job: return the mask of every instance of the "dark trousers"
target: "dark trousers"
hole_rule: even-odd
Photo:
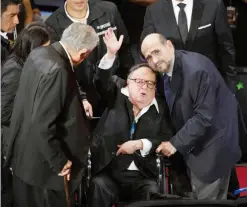
[[[2,166],[1,167],[1,199],[2,199],[1,206],[4,207],[12,207],[13,203],[12,183],[12,176],[11,172],[9,168],[5,168]],[[3,158],[2,160],[2,165],[3,165]]]
[[[67,207],[65,192],[55,191],[53,190],[49,190],[30,185],[24,182],[19,178],[17,176],[13,175],[13,187],[14,203],[14,207]]]
[[[110,207],[120,199],[121,202],[124,196],[124,201],[130,201],[147,200],[152,193],[158,193],[159,191],[158,186],[155,179],[151,179],[143,177],[139,171],[132,171],[126,170],[118,174],[118,176],[113,176],[105,172],[98,175],[93,178],[89,189],[88,202],[88,207]]]

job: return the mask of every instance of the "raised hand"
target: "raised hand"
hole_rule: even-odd
[[[108,29],[105,34],[103,38],[104,41],[106,45],[107,49],[107,55],[108,57],[112,57],[116,55],[116,54],[120,48],[122,44],[124,36],[122,34],[120,37],[118,41],[115,34],[116,33],[114,33],[112,28],[108,28]]]

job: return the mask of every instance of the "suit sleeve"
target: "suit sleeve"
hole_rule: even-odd
[[[160,126],[160,131],[158,135],[159,136],[147,138],[152,144],[152,146],[149,152],[149,155],[152,155],[154,153],[161,142],[168,141],[170,140],[173,134],[172,132],[171,125],[169,121],[169,111],[165,112],[161,121]]]
[[[62,169],[68,160],[63,151],[61,146],[62,138],[56,135],[58,130],[57,123],[61,116],[60,116],[64,106],[67,88],[67,77],[62,73],[61,69],[55,69],[53,72],[47,75],[43,75],[40,80],[39,86],[36,93],[33,110],[32,117],[33,126],[37,128],[35,129],[36,133],[37,144],[41,153],[45,159],[49,163],[51,168],[55,170],[58,174]]]
[[[217,46],[218,50],[218,56],[220,60],[220,66],[222,70],[225,73],[226,77],[226,82],[230,89],[235,93],[236,87],[235,81],[236,83],[235,52],[234,43],[233,41],[232,32],[229,26],[226,10],[226,9],[222,0],[217,1],[219,4],[216,16],[215,23],[215,32],[217,36],[217,40],[218,44]]]
[[[217,91],[216,82],[214,77],[210,76],[205,72],[201,71],[193,75],[191,82],[195,84],[191,85],[190,94],[193,101],[194,115],[189,119],[187,121],[183,127],[179,130],[171,140],[171,144],[182,154],[185,155],[191,152],[193,148],[197,145],[201,137],[203,137],[207,131],[211,126],[211,123],[215,113],[216,107],[216,95]]]
[[[115,18],[117,29],[117,35],[119,39],[120,35],[124,35],[124,37],[122,45],[118,53],[119,54],[120,70],[117,71],[117,73],[120,77],[125,78],[127,77],[129,70],[132,66],[133,66],[134,62],[130,49],[130,42],[128,33],[121,16],[116,6],[115,9]]]
[[[21,72],[21,70],[17,68],[7,68],[5,69],[9,71],[8,72],[2,74],[1,93],[1,116],[2,114],[1,120],[3,125],[10,125],[10,121],[13,108],[13,105],[17,90],[18,89]],[[2,71],[4,71],[4,68],[2,68]]]
[[[113,77],[112,72],[113,71],[115,71],[115,67],[118,67],[116,63],[118,61],[116,58],[115,60],[112,67],[108,69],[102,69],[98,67],[96,71],[94,82],[98,92],[99,92],[102,99],[106,104],[109,107],[111,107],[115,100],[117,94],[117,90],[126,85],[126,81],[125,81],[117,76],[115,74]]]
[[[146,36],[152,33],[155,33],[156,31],[155,27],[154,22],[151,15],[150,9],[151,8],[147,7],[145,15],[144,20],[143,30],[141,36],[141,40],[140,44]]]

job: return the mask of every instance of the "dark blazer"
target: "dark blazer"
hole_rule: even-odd
[[[92,154],[93,172],[95,173],[99,172],[109,165],[113,159],[122,159],[123,161],[118,168],[127,169],[130,164],[133,160],[142,173],[148,177],[154,177],[156,173],[156,164],[155,160],[156,156],[155,151],[158,145],[163,141],[169,140],[172,135],[168,121],[168,114],[167,107],[161,99],[157,98],[159,113],[153,104],[149,109],[138,121],[133,139],[139,139],[146,138],[152,142],[152,148],[148,156],[142,157],[139,152],[133,155],[121,155],[116,158],[117,146],[118,145],[130,140],[130,129],[134,119],[133,110],[133,106],[130,102],[127,96],[124,95],[120,92],[122,87],[126,86],[126,81],[121,79],[116,76],[111,77],[109,70],[100,70],[96,78],[97,86],[101,88],[100,92],[104,96],[107,103],[107,107],[94,132],[94,140],[92,150]]]
[[[14,101],[19,84],[20,76],[21,76],[22,68],[24,64],[22,60],[14,55],[11,55],[6,61],[2,67],[1,72],[1,126],[3,138],[2,141],[2,149],[5,155],[5,149],[6,151],[8,137],[5,136],[9,134],[8,133],[13,107]]]
[[[78,92],[74,74],[68,57],[60,43],[55,43],[47,47],[43,47],[36,49],[30,54],[25,63],[22,72],[20,80],[19,88],[17,92],[11,120],[9,140],[9,145],[7,154],[6,165],[12,167],[14,174],[26,183],[43,188],[57,190],[63,190],[64,186],[63,177],[57,176],[68,160],[72,160],[72,171],[70,185],[72,190],[80,183],[87,161],[87,155],[89,147],[89,132],[87,128],[86,115],[80,104]]]
[[[76,67],[76,75],[79,83],[83,91],[87,94],[82,95],[82,99],[87,98],[89,102],[93,105],[94,111],[97,113],[96,109],[102,106],[99,95],[93,83],[94,76],[96,72],[98,62],[99,62],[106,52],[106,47],[104,42],[102,33],[110,27],[116,27],[115,33],[118,38],[122,35],[124,35],[123,45],[119,51],[120,68],[112,73],[116,74],[117,71],[119,76],[120,75],[124,77],[128,74],[129,69],[133,64],[133,60],[131,54],[129,50],[129,39],[127,31],[120,15],[117,9],[116,5],[110,2],[100,1],[89,1],[89,16],[87,20],[87,24],[93,27],[97,33],[102,34],[99,37],[99,44],[94,50],[80,66]],[[63,32],[72,22],[70,18],[66,15],[64,5],[58,9],[46,20],[46,24],[52,29],[52,41],[59,41],[61,37]]]
[[[3,63],[4,63],[6,59],[9,54],[10,50],[10,44],[9,40],[8,40],[1,36],[1,65],[3,65]]]
[[[187,39],[186,44],[184,44],[180,36],[171,0],[158,0],[157,2],[147,7],[141,40],[150,33],[159,33],[163,35],[168,39],[171,40],[176,50],[185,50],[199,53],[205,55],[214,62],[224,78],[228,75],[226,79],[228,86],[234,91],[236,90],[235,79],[236,72],[235,71],[235,51],[231,31],[227,19],[226,9],[222,1],[223,0],[197,0],[193,1],[193,8],[190,28]],[[203,26],[207,26],[206,28],[198,29]]]
[[[182,154],[187,165],[194,173],[198,178],[205,182],[211,182],[229,172],[240,158],[241,154],[239,143],[237,103],[235,97],[230,91],[213,63],[207,58],[197,53],[182,51],[175,51],[175,60],[171,82],[171,89],[173,94],[171,103],[172,109],[170,113],[172,125],[176,128],[176,134],[170,141],[178,151]],[[164,93],[162,77],[159,77],[158,92],[164,95]]]

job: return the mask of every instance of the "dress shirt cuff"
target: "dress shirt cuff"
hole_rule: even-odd
[[[149,154],[150,151],[152,147],[152,143],[147,139],[141,139],[141,140],[143,144],[143,149],[141,150],[140,151],[142,157],[144,157]]]
[[[112,67],[116,57],[115,55],[113,58],[107,58],[106,55],[104,55],[100,62],[98,67],[101,69],[106,70],[110,69]]]
[[[176,149],[171,143],[171,154],[175,154],[177,150]]]

